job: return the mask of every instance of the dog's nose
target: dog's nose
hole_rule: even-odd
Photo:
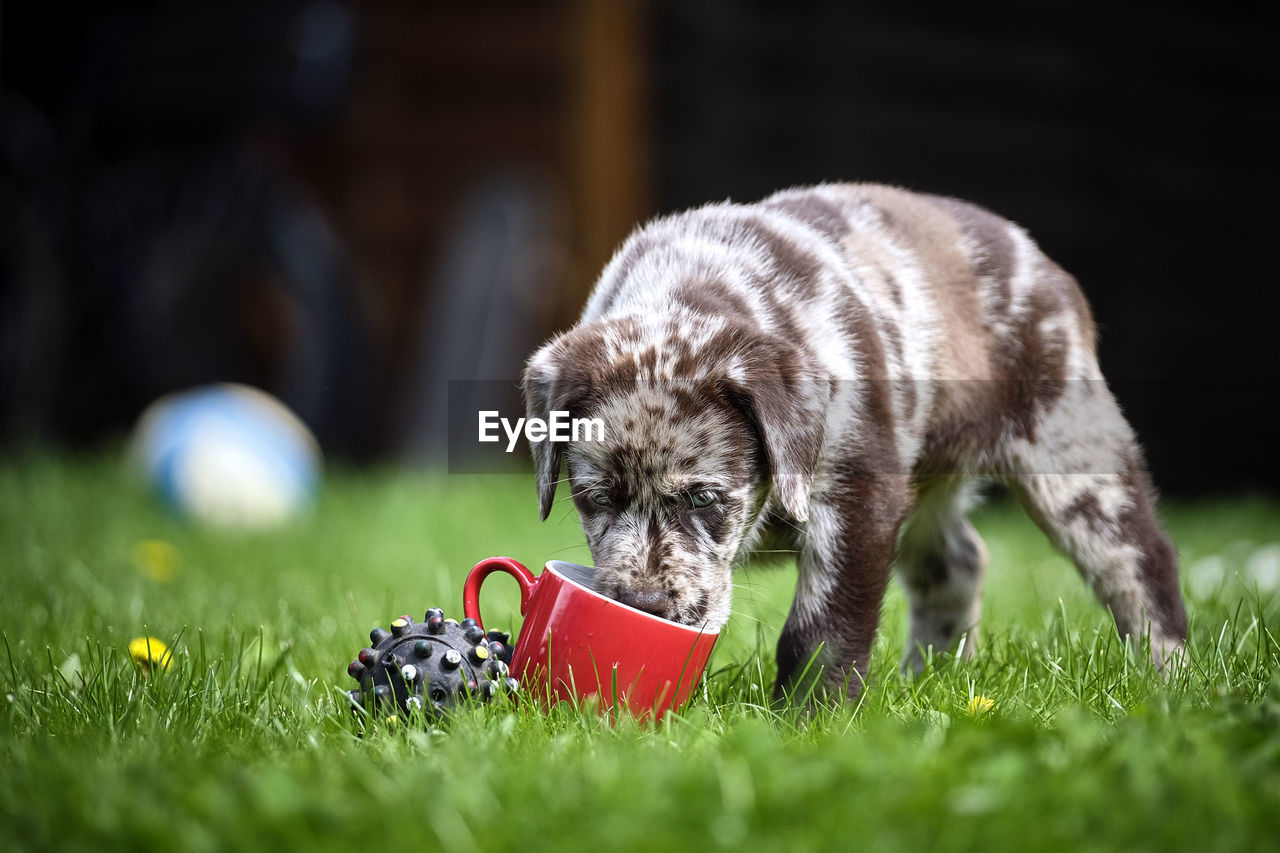
[[[641,610],[660,617],[665,617],[668,603],[667,595],[659,589],[631,589],[620,591],[617,596],[618,601],[636,609]]]

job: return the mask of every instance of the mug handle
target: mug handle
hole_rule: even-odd
[[[463,607],[465,617],[474,619],[483,627],[478,601],[481,584],[487,576],[496,571],[504,572],[512,576],[520,586],[521,598],[520,609],[521,615],[525,614],[538,579],[523,565],[512,558],[499,556],[484,559],[475,565],[465,581],[463,595]]]

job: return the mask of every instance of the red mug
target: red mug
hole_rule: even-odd
[[[610,599],[591,589],[592,568],[563,561],[548,561],[541,576],[534,576],[524,565],[509,557],[490,557],[475,564],[464,585],[464,614],[482,624],[478,601],[481,583],[496,570],[512,575],[520,586],[523,623],[513,654],[511,673],[520,681],[522,690],[538,696],[549,705],[562,700],[595,701],[602,712],[621,703],[640,719],[659,719],[672,707],[682,706],[701,676],[719,633],[670,621]]]

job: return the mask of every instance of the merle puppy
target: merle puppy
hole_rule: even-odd
[[[719,627],[729,617],[733,567],[755,551],[797,550],[799,585],[778,644],[778,697],[815,686],[854,697],[864,681],[890,567],[896,564],[910,603],[910,632],[903,668],[919,667],[924,649],[973,648],[987,554],[967,515],[978,478],[1003,481],[1111,611],[1122,636],[1148,641],[1157,666],[1182,647],[1186,626],[1173,548],[1153,515],[1151,486],[1134,435],[1101,377],[1089,309],[1075,280],[1044,255],[1021,228],[969,203],[877,185],[828,185],[783,191],[754,205],[716,204],[653,221],[632,234],[606,267],[579,323],[535,352],[522,380],[529,416],[547,418],[553,409],[604,420],[604,441],[533,444],[541,517],[550,512],[563,463],[598,572],[600,591],[628,604],[682,623]]]

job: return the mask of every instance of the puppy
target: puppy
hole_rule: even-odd
[[[1091,315],[1076,281],[1040,251],[1021,228],[969,203],[877,185],[825,185],[780,192],[756,204],[716,204],[655,220],[633,233],[605,268],[578,324],[531,355],[522,381],[529,417],[547,418],[554,409],[603,420],[604,440],[532,445],[541,517],[550,513],[562,465],[594,559],[601,592],[639,609],[691,625],[721,626],[730,615],[733,568],[754,552],[798,551],[798,586],[777,646],[777,699],[814,690],[856,697],[865,679],[885,587],[895,562],[910,604],[910,629],[903,669],[918,668],[927,649],[973,652],[987,552],[967,517],[977,479],[1002,481],[1112,612],[1121,636],[1149,642],[1157,666],[1182,647],[1187,627],[1173,548],[1153,515],[1151,487],[1137,443],[1099,371]]]

